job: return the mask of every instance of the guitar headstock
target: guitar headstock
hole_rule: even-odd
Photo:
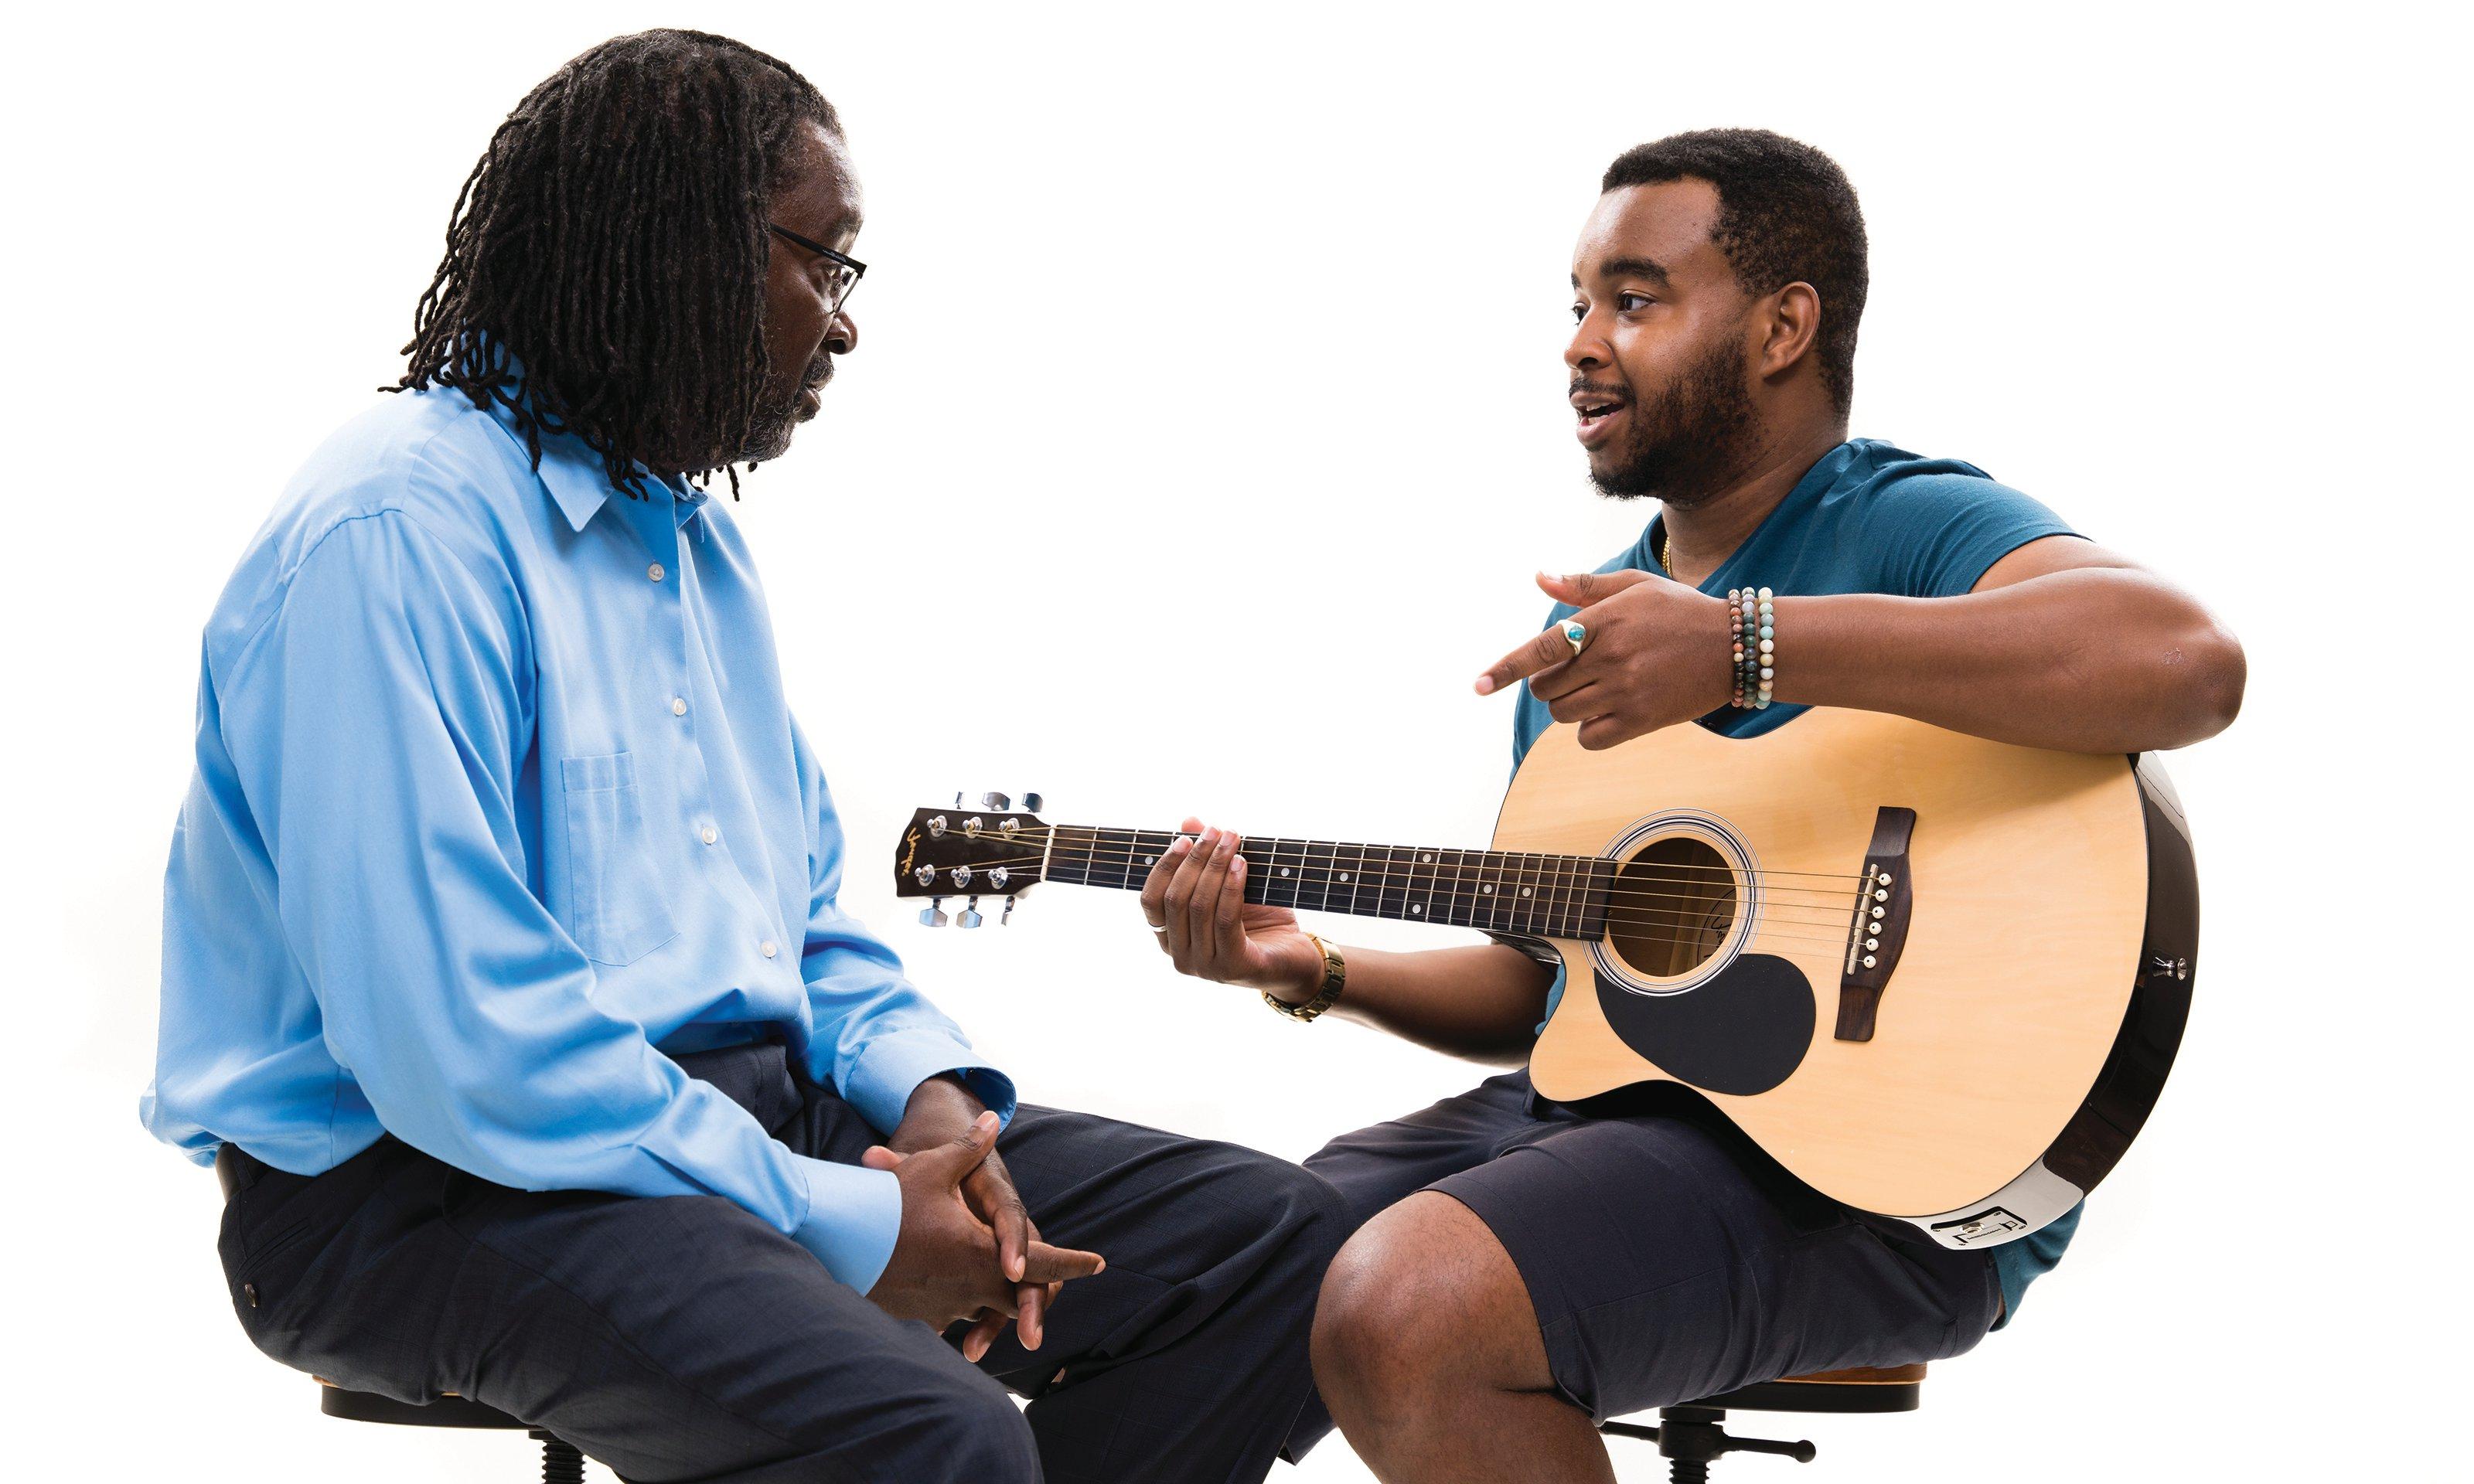
[[[1043,802],[1037,794],[1025,794],[1020,811],[1005,794],[987,793],[978,808],[965,808],[958,793],[953,806],[918,809],[903,831],[895,860],[896,897],[932,898],[932,904],[919,914],[924,925],[944,926],[943,898],[959,895],[970,898],[958,920],[964,928],[980,926],[979,897],[995,896],[1006,898],[1001,924],[1009,921],[1016,895],[1041,879],[1050,831],[1036,812]]]

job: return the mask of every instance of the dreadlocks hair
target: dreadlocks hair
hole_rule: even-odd
[[[1856,192],[1838,165],[1820,150],[1768,131],[1723,129],[1681,132],[1627,151],[1612,163],[1602,178],[1602,191],[1696,177],[1716,187],[1720,204],[1712,237],[1740,283],[1754,295],[1766,295],[1798,280],[1811,285],[1822,302],[1822,320],[1817,347],[1818,368],[1841,418],[1851,406],[1855,353],[1868,285],[1866,230]]]
[[[613,487],[643,497],[638,461],[684,456],[708,462],[685,471],[702,480],[730,466],[750,439],[771,370],[763,328],[769,197],[806,124],[840,135],[835,109],[798,72],[768,55],[724,36],[666,28],[610,39],[571,60],[528,93],[495,132],[449,213],[446,251],[417,307],[405,371],[392,391],[441,385],[507,408],[539,468],[544,433],[571,432],[602,455]]]

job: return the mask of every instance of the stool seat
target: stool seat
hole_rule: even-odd
[[[1809,1463],[1817,1452],[1809,1441],[1785,1442],[1733,1436],[1721,1424],[1729,1409],[1814,1414],[1891,1413],[1917,1410],[1928,1366],[1920,1364],[1882,1368],[1853,1368],[1780,1378],[1661,1409],[1657,1427],[1613,1421],[1601,1424],[1603,1433],[1658,1442],[1661,1454],[1669,1459],[1673,1484],[1700,1484],[1708,1478],[1709,1466],[1730,1451],[1766,1452]]]
[[[579,1450],[548,1431],[531,1426],[518,1418],[470,1399],[446,1393],[428,1403],[409,1402],[376,1394],[353,1391],[317,1376],[321,1394],[321,1410],[325,1415],[352,1421],[400,1425],[472,1429],[522,1431],[542,1446],[541,1478],[547,1484],[584,1484],[584,1459]]]
[[[1708,1408],[1822,1414],[1901,1413],[1920,1409],[1921,1384],[1927,1375],[1928,1365],[1920,1364],[1883,1368],[1856,1368],[1809,1374],[1753,1385],[1690,1403]]]
[[[427,1404],[404,1401],[376,1394],[353,1391],[321,1380],[321,1410],[325,1415],[359,1422],[402,1425],[509,1430],[529,1430],[526,1423],[482,1403],[448,1393]]]

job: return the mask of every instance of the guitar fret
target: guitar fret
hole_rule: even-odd
[[[1594,858],[1589,861],[1581,918],[1575,925],[1574,938],[1592,938],[1605,931],[1610,899],[1617,867],[1614,861]]]
[[[1359,904],[1366,866],[1366,850],[1361,844],[1341,844],[1334,846],[1335,888],[1346,888],[1347,899],[1346,907],[1334,909],[1355,914],[1360,912]]]
[[[1335,847],[1329,843],[1308,840],[1303,846],[1300,870],[1300,902],[1304,902],[1304,892],[1311,890],[1314,898],[1312,911],[1329,911],[1333,871],[1332,858]]]
[[[1297,872],[1302,861],[1303,842],[1284,840],[1272,841],[1271,863],[1272,883],[1277,904],[1294,909],[1300,903],[1302,882]]]

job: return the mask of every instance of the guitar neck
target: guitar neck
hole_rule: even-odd
[[[1614,862],[1591,856],[1549,855],[1281,838],[1248,838],[1238,848],[1248,866],[1244,896],[1248,902],[1302,910],[1438,923],[1540,937],[1587,940],[1602,932]],[[1052,826],[1042,880],[1139,891],[1152,868],[1179,836],[1177,831]]]

